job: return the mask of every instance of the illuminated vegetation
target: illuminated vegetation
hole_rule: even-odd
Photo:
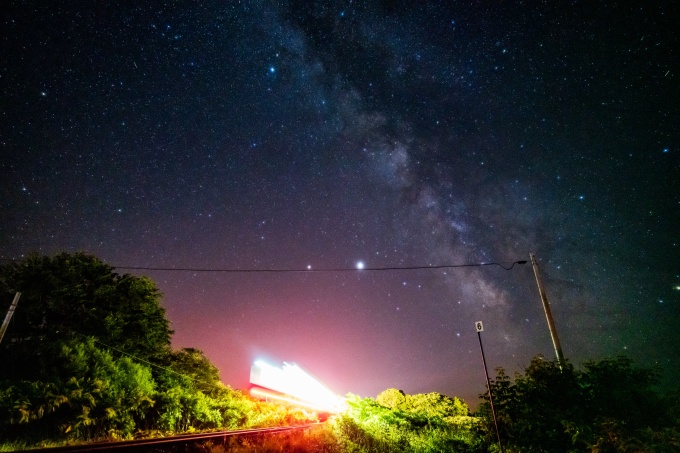
[[[377,399],[351,397],[348,402],[349,407],[348,411],[334,419],[334,431],[344,451],[363,452],[391,452],[395,451],[412,452],[469,451],[476,447],[475,428],[478,423],[478,419],[468,416],[468,407],[456,398],[451,399],[442,395],[434,393],[415,395],[406,395],[394,388],[380,394]],[[397,395],[403,396],[395,401]]]
[[[0,267],[0,293],[9,301],[16,290],[23,294],[12,325],[0,348],[0,450],[106,439],[118,439],[209,430],[301,424],[316,418],[316,414],[259,401],[220,383],[218,369],[197,349],[171,350],[171,331],[160,302],[160,293],[151,279],[119,274],[93,256],[61,254],[51,258],[32,256],[23,263]],[[578,451],[609,452],[680,452],[678,398],[662,398],[655,390],[657,372],[635,367],[630,360],[622,357],[587,363],[581,371],[568,364],[561,371],[556,362],[536,357],[524,372],[511,379],[501,368],[492,383],[501,436],[506,452]],[[436,393],[409,395],[397,389],[387,389],[374,399],[349,395],[347,411],[330,418],[326,424],[307,430],[213,445],[213,451],[257,452],[282,451],[344,453],[377,452],[497,452],[496,434],[487,401],[472,416],[465,402]]]
[[[257,401],[219,382],[218,371],[200,351],[193,349],[172,350],[170,346],[171,331],[155,284],[147,278],[115,274],[112,268],[94,257],[82,254],[61,254],[54,257],[31,257],[24,262],[0,268],[0,287],[5,301],[16,291],[22,291],[19,307],[0,348],[0,438],[15,445],[38,445],[100,439],[126,439],[142,435],[165,434],[224,428],[258,427],[295,424],[313,420],[315,416],[304,411]]]

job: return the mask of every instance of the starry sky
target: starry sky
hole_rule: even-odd
[[[224,383],[246,389],[251,361],[257,358],[298,363],[341,394],[373,395],[393,386],[410,393],[435,391],[462,397],[473,406],[486,385],[474,321],[485,321],[482,335],[489,368],[505,367],[510,373],[524,368],[535,354],[554,355],[531,264],[515,265],[510,271],[498,266],[434,268],[443,265],[499,262],[505,267],[536,254],[565,356],[575,364],[623,353],[645,366],[661,366],[666,381],[680,372],[680,111],[678,2],[343,1],[4,2],[0,10],[0,259],[20,259],[30,253],[88,252],[117,267],[117,272],[150,276],[164,293],[162,302],[175,332],[172,345],[202,349],[220,370]],[[298,272],[202,272],[201,270],[293,270]],[[192,271],[130,269],[131,267],[195,269]],[[432,269],[372,270],[386,267],[433,267]]]

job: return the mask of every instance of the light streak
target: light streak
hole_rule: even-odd
[[[250,389],[250,394],[255,397],[260,399],[281,401],[285,403],[310,409],[321,412],[331,412],[328,408],[315,405],[283,394],[275,393],[266,389],[258,387],[254,387]]]
[[[256,360],[251,368],[250,384],[259,387],[251,389],[251,394],[258,395],[325,412],[334,413],[341,412],[345,407],[345,399],[337,395],[322,383],[310,375],[301,368],[295,364],[285,363],[280,368],[269,364],[261,360]],[[270,394],[267,390],[277,392]]]

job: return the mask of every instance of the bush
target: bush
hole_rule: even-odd
[[[561,367],[556,361],[548,361],[539,356],[531,361],[524,374],[517,374],[513,383],[501,368],[491,385],[502,442],[512,451],[530,452],[535,451],[680,451],[678,437],[678,420],[670,415],[669,407],[654,389],[658,375],[657,371],[635,367],[630,359],[622,357],[586,363],[583,371],[577,371],[569,362]],[[480,434],[488,445],[495,443],[496,437],[487,394],[480,395],[485,401],[477,412],[484,422]]]

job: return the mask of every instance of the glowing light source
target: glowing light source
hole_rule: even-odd
[[[250,390],[253,396],[273,399],[292,404],[324,412],[336,413],[345,409],[345,399],[337,395],[322,383],[310,375],[301,368],[295,364],[284,363],[281,368],[269,364],[261,360],[256,360],[251,368],[250,381],[255,387]]]
[[[362,261],[358,261],[356,264],[356,269],[361,270],[365,268],[365,263]]]

